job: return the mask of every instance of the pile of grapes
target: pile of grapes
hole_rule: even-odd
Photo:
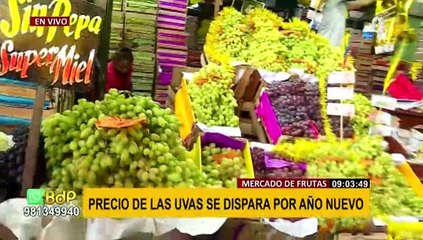
[[[245,161],[241,150],[234,149],[228,148],[218,148],[213,142],[210,145],[203,147],[202,154],[202,169],[207,177],[206,186],[217,187],[237,188],[237,178],[247,177],[247,171],[245,165]]]
[[[47,168],[50,179],[47,187],[58,191],[71,190],[81,193],[83,187],[190,187],[199,185],[203,180],[203,175],[181,143],[178,134],[179,122],[169,109],[163,109],[155,102],[148,98],[138,96],[128,97],[118,93],[117,89],[112,89],[102,101],[89,102],[84,99],[79,100],[77,105],[62,114],[56,114],[43,121],[42,130],[45,140],[45,145],[47,160]],[[117,117],[123,119],[144,119],[146,123],[124,128],[106,128],[96,127],[96,122],[107,117]]]
[[[11,134],[13,138],[14,145],[6,150],[7,151],[0,152],[0,176],[2,176],[0,179],[0,202],[6,199],[12,198],[20,196],[20,192],[22,188],[22,184],[24,169],[26,148],[28,143],[28,139],[29,129],[26,127],[19,127],[14,130]],[[37,165],[38,169],[36,171],[35,176],[40,175],[40,167],[38,167],[43,165],[43,152],[42,150],[43,146],[41,143],[38,153],[39,165]],[[38,180],[35,184],[38,184]]]
[[[276,81],[269,85],[268,93],[269,97],[280,126],[282,130],[282,134],[287,136],[316,138],[316,130],[319,133],[323,133],[323,125],[321,120],[321,116],[319,96],[319,90],[317,85],[312,83],[299,80],[295,80],[293,81],[285,81],[287,82]]]
[[[305,173],[301,170],[297,164],[287,167],[276,169],[267,169],[265,163],[265,156],[266,152],[261,148],[257,147],[252,147],[251,152],[255,175],[255,177],[260,178],[294,178],[303,177]],[[266,153],[273,159],[282,159],[278,155],[274,154]]]
[[[297,161],[307,161],[307,177],[332,178],[371,178],[371,206],[372,216],[423,216],[423,198],[419,198],[407,183],[405,178],[396,168],[389,154],[385,152],[382,146],[382,138],[371,136],[364,136],[356,140],[347,140],[336,142],[327,142],[298,139],[292,143],[285,142],[277,145],[273,150],[278,154]],[[338,229],[358,229],[368,223],[369,219],[353,218],[335,219],[335,227]],[[326,220],[322,218],[321,223],[325,224]]]
[[[188,86],[194,112],[198,121],[207,125],[208,126],[221,126],[238,127],[239,123],[239,119],[235,113],[235,109],[237,106],[237,102],[234,96],[234,91],[230,88],[232,84],[234,76],[234,71],[232,67],[226,66],[221,66],[211,63],[210,63],[198,72],[194,74],[193,79],[189,82]]]
[[[205,49],[206,54],[210,61],[217,63],[236,61],[244,62],[252,64],[257,67],[266,69],[271,71],[284,72],[292,68],[302,68],[313,74],[320,68],[324,69],[328,68],[329,72],[343,69],[343,55],[342,50],[331,46],[328,40],[311,31],[307,23],[298,19],[294,19],[290,22],[284,22],[283,19],[267,9],[256,8],[249,11],[247,15],[243,15],[233,8],[224,8],[211,24],[206,40]],[[345,68],[353,68],[349,64]]]
[[[355,93],[352,101],[347,101],[347,103],[349,103],[354,104],[355,108],[355,114],[351,119],[352,124],[353,126],[354,134],[358,136],[368,135],[369,133],[369,129],[373,124],[374,123],[369,120],[369,115],[370,115],[372,111],[376,110],[372,105],[370,100],[365,96],[361,94],[357,93]]]
[[[275,72],[286,72],[293,68],[300,68],[305,69],[307,73],[315,75],[319,80],[321,115],[324,130],[328,139],[336,139],[332,131],[330,121],[327,116],[326,111],[326,80],[330,73],[336,71],[348,71],[353,69],[353,64],[347,60],[345,65],[343,51],[339,48],[331,46],[328,40],[311,30],[307,22],[302,21],[295,19],[289,22],[285,22],[274,13],[266,9],[255,8],[250,11],[244,16],[233,8],[224,8],[211,24],[206,38],[205,53],[211,62],[229,64],[235,61],[251,64],[257,68],[264,69]],[[301,128],[296,126],[295,129]]]

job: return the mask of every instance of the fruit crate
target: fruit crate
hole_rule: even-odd
[[[256,106],[253,102],[244,102],[239,104],[237,108],[236,112],[240,122],[239,126],[243,137],[248,138],[252,137],[263,143],[267,143],[267,136],[262,125],[258,118],[255,110]]]
[[[158,6],[155,0],[138,1],[130,0],[122,0],[117,2],[113,10],[111,41],[111,50],[109,57],[113,56],[115,50],[123,46],[127,47],[132,49],[134,57],[133,85],[136,95],[149,96],[153,95],[156,76],[156,31]]]
[[[173,11],[183,13],[187,13],[187,8],[188,2],[185,0],[159,0],[159,8],[165,10],[169,11]]]
[[[190,97],[186,80],[182,78],[180,87],[178,91],[175,96],[175,113],[177,117],[181,123],[180,132],[181,138],[184,139],[190,135],[192,130],[195,123],[198,123],[195,116]],[[214,126],[208,128],[208,130],[213,131],[225,132],[226,135],[231,136],[241,136],[241,131],[239,127]]]
[[[188,2],[185,0],[159,0],[158,4],[157,39],[157,48],[156,52],[159,66],[162,70],[158,77],[158,82],[156,85],[155,100],[160,101],[163,105],[166,104],[167,98],[167,88],[171,82],[173,67],[185,67],[187,60],[187,49],[188,51],[187,43],[188,35],[185,31],[186,20],[187,16],[187,8]]]
[[[297,81],[296,82],[292,76],[290,80],[281,82],[277,81],[273,82],[276,84],[286,84],[288,87],[280,85],[270,85],[266,90],[261,93],[256,110],[257,114],[261,120],[267,134],[270,143],[275,144],[278,142],[281,136],[304,137],[314,139],[318,138],[320,134],[324,135],[323,127],[321,122],[320,103],[317,102],[315,97],[310,99],[305,101],[307,106],[311,108],[303,108],[302,111],[307,114],[302,114],[308,118],[299,118],[293,114],[299,109],[294,105],[296,101],[290,101],[289,106],[281,108],[280,96],[294,96],[298,94],[298,92],[293,90],[306,85],[294,85],[297,84],[302,84],[302,82]],[[304,81],[304,84],[310,84],[306,87],[310,87],[308,91],[309,93],[313,89],[315,96],[318,94],[318,85]],[[285,112],[276,112],[283,110],[281,109],[288,110]],[[286,130],[283,135],[282,130],[284,127]],[[293,125],[302,120],[301,124]],[[281,94],[281,90],[285,91],[283,95]],[[269,91],[273,87],[273,93]],[[278,106],[272,106],[275,102]],[[287,116],[290,120],[284,120]],[[281,126],[282,122],[285,125]],[[294,84],[291,86],[287,84]],[[320,111],[316,111],[317,108]],[[310,115],[311,112],[314,115]],[[287,89],[286,91],[282,89]]]
[[[186,73],[192,73],[196,72],[200,70],[200,68],[186,67],[174,67],[172,72],[169,76],[171,80],[170,81],[169,85],[167,87],[166,102],[165,106],[169,108],[173,111],[174,111],[175,99],[176,92],[177,92],[180,86],[184,71]]]
[[[230,140],[229,138],[245,143],[244,147],[242,151],[243,158],[245,162],[245,167],[247,171],[248,178],[254,178],[254,172],[252,159],[250,149],[249,142],[247,139],[243,138],[235,138],[229,137],[225,135],[222,133],[211,133],[209,134],[217,135],[221,138],[215,142],[209,142],[211,143],[215,143],[218,145],[222,145],[221,148],[229,147],[229,145],[224,145],[229,141],[220,141],[226,138]],[[196,131],[197,135],[192,134],[191,138],[196,140],[191,151],[193,157],[197,164],[200,164],[200,170],[202,167],[202,163],[203,161],[202,156],[203,142],[203,138],[208,136],[206,136],[208,133],[204,133],[200,131]],[[214,140],[217,137],[213,137]]]

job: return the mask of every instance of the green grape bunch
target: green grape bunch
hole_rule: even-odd
[[[45,145],[47,161],[47,168],[50,180],[46,187],[59,192],[73,190],[80,194],[84,187],[191,187],[198,186],[203,180],[203,176],[199,168],[191,158],[190,154],[183,146],[178,135],[179,122],[169,109],[162,109],[158,104],[149,98],[137,96],[127,98],[116,90],[112,88],[102,101],[89,102],[84,99],[79,100],[77,105],[61,114],[55,114],[42,122],[42,133],[45,138]],[[102,128],[96,127],[97,121],[107,117],[117,117],[125,119],[146,119],[146,125],[137,124],[131,127],[121,128]]]
[[[202,169],[206,177],[205,186],[210,187],[218,187],[237,188],[237,179],[241,177],[247,177],[247,171],[245,165],[245,161],[242,154],[242,151],[229,148],[219,148],[213,143],[204,147],[202,151]]]
[[[233,82],[234,76],[234,71],[232,67],[224,66],[220,66],[213,64],[209,64],[201,69],[199,72],[195,73],[192,80],[188,84],[189,93],[191,98],[192,106],[193,110],[198,121],[207,125],[208,126],[220,126],[237,127],[239,124],[239,119],[235,113],[235,109],[238,105],[232,89],[230,88]]]
[[[383,138],[375,136],[364,136],[354,140],[347,140],[336,142],[331,142],[315,141],[303,139],[297,140],[292,143],[286,142],[280,143],[272,150],[283,157],[292,158],[298,161],[305,161],[308,163],[307,168],[307,176],[313,178],[371,178],[371,213],[373,217],[400,216],[423,216],[423,198],[419,197],[408,184],[405,177],[401,173],[395,166],[391,156],[385,152],[382,144]],[[371,219],[365,218],[347,218],[343,219],[335,219],[335,227],[334,231],[351,230],[362,230],[364,226],[368,224]],[[322,224],[326,223],[326,219],[319,219]]]
[[[347,101],[347,103],[351,103],[354,104],[355,108],[355,114],[352,118],[353,127],[355,135],[360,136],[368,135],[369,134],[369,130],[372,125],[374,125],[374,123],[369,120],[369,116],[372,111],[376,110],[372,105],[369,99],[365,96],[361,94],[357,93],[355,93],[352,101]]]

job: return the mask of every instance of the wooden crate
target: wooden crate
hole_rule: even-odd
[[[262,79],[260,74],[257,69],[252,68],[248,66],[238,66],[236,70],[236,75],[234,91],[235,97],[238,101],[249,102],[256,102],[258,99],[262,90],[266,85],[265,81]],[[237,81],[238,77],[240,79]]]
[[[361,234],[356,234],[356,235],[348,233],[342,233],[338,235],[338,239],[341,240],[386,240],[388,239],[388,235],[385,233],[375,233],[367,235]]]
[[[170,108],[174,113],[174,105],[175,97],[177,90],[178,89],[174,89],[171,85],[168,86],[167,97],[165,107]]]
[[[236,113],[239,118],[240,121],[239,126],[242,134],[244,138],[252,137],[259,139],[257,140],[263,143],[267,143],[267,136],[265,132],[263,127],[259,121],[255,111],[255,103],[251,102],[241,102],[243,103],[239,103],[239,105],[237,109],[236,108]]]

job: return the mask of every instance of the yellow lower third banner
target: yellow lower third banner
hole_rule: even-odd
[[[348,217],[370,217],[370,189],[309,189],[305,188],[297,189],[229,189],[207,188],[192,188],[188,189],[178,188],[88,188],[83,191],[83,216],[89,218],[109,217],[118,218],[143,217],[172,217],[176,218],[193,217],[264,218],[275,218],[288,217],[292,218],[309,217],[325,217],[329,218]]]

